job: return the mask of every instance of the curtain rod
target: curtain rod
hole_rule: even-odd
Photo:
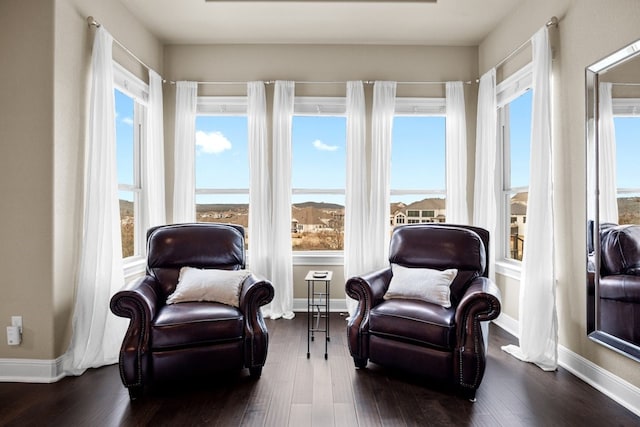
[[[247,81],[195,81],[199,85],[244,85],[248,83]],[[443,85],[447,83],[446,81],[398,81],[397,84],[402,85]],[[348,81],[295,81],[296,84],[346,84]],[[375,80],[363,80],[363,84],[374,84]],[[267,85],[274,84],[276,80],[268,80],[263,82]],[[473,83],[473,81],[464,81],[463,83],[468,85]],[[171,84],[175,84],[177,81],[164,81]]]
[[[504,58],[495,65],[495,68],[498,68],[510,59],[531,42],[531,38],[529,38],[515,49],[512,51]],[[545,24],[547,28],[558,28],[558,17],[552,16]]]
[[[138,57],[122,43],[111,35],[114,42],[119,46],[130,56],[140,64],[148,70],[152,70],[156,72],[153,68],[148,65]],[[92,26],[97,28],[103,26],[92,16],[88,16],[86,19],[90,28]],[[164,79],[163,82],[167,82]]]

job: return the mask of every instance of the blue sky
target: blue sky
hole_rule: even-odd
[[[529,90],[519,97],[512,101],[509,105],[510,137],[510,141],[511,149],[510,153],[511,171],[511,188],[521,187],[525,187],[529,185],[530,168],[529,163],[531,134],[530,136],[531,124],[531,114],[532,92],[533,91]]]
[[[345,145],[346,121],[345,117],[309,116],[295,116],[293,120],[292,139],[292,184],[294,188],[344,189],[346,180],[346,149]],[[391,189],[414,189],[443,190],[445,186],[445,117],[414,117],[395,117],[393,131]],[[196,188],[249,188],[249,181],[246,117],[228,116],[198,116],[196,123]],[[510,103],[511,137],[512,187],[527,186],[529,181],[529,156],[531,91]],[[619,118],[615,119],[618,144],[618,187],[637,187],[637,160],[640,156],[640,118]],[[116,126],[119,183],[133,184],[133,100],[116,90]],[[224,195],[220,196],[199,196],[197,202],[202,203],[216,202],[248,203],[248,195],[235,196]],[[309,200],[344,203],[344,196],[320,195],[300,195],[292,197],[295,203]],[[422,199],[424,195],[392,196],[392,201],[409,202]]]
[[[292,123],[292,187],[303,189],[344,189],[346,184],[346,121],[345,117],[320,116],[294,116]],[[394,123],[394,143],[392,151],[392,189],[444,189],[445,177],[444,161],[445,151],[444,141],[445,127],[444,117],[397,117]],[[246,165],[248,164],[246,118],[237,117],[199,116],[196,122],[196,187],[201,188],[248,188],[249,177]],[[292,196],[295,203],[312,200],[344,204],[344,195],[307,195],[300,194]],[[423,198],[424,196],[402,196],[408,202]],[[215,200],[213,196],[202,196],[202,202]],[[234,202],[243,202],[238,197]]]
[[[118,182],[121,183],[133,185],[134,181],[133,164],[133,141],[134,130],[133,126],[134,108],[134,104],[131,98],[117,90],[115,92],[116,118],[117,161],[118,163]]]
[[[620,188],[636,188],[640,187],[638,180],[639,173],[638,170],[638,159],[640,159],[640,117],[617,117],[613,120],[615,124],[616,142],[617,172],[617,186]]]

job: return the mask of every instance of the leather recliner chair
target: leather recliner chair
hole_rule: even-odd
[[[131,319],[121,347],[119,361],[121,378],[132,400],[140,396],[145,386],[158,382],[187,379],[237,369],[248,368],[252,377],[259,377],[267,356],[268,332],[259,307],[273,300],[274,290],[271,283],[250,274],[241,285],[238,308],[215,302],[183,302],[175,304],[166,304],[167,297],[175,290],[181,267],[185,266],[206,269],[239,270],[245,267],[244,229],[240,226],[226,224],[194,223],[161,226],[150,229],[147,234],[148,253],[146,275],[126,286],[112,297],[110,305],[112,313]]]
[[[466,397],[473,401],[484,374],[486,359],[486,348],[481,323],[495,319],[501,311],[501,296],[498,288],[488,277],[489,232],[477,227],[440,224],[416,224],[396,227],[391,237],[389,259],[390,263],[408,267],[442,270],[456,268],[458,272],[450,287],[450,308],[429,302],[412,299],[383,299],[393,276],[391,267],[350,279],[346,282],[346,294],[358,301],[357,312],[350,318],[347,329],[349,350],[357,368],[364,368],[369,360],[377,364],[398,369],[456,387]]]

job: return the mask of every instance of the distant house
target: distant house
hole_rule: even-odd
[[[525,235],[526,225],[526,218],[527,206],[525,203],[517,202],[511,202],[511,216],[510,221],[511,225],[512,233],[513,234]]]
[[[300,233],[309,232],[313,233],[323,231],[342,230],[344,222],[344,208],[329,209],[312,206],[297,206],[295,204],[292,208],[292,214],[291,233]]]
[[[514,235],[524,236],[526,233],[526,219],[528,196],[528,192],[522,192],[514,195],[511,199],[511,211],[510,216],[511,230],[511,234]]]
[[[442,223],[446,221],[446,204],[444,199],[438,198],[428,198],[423,200],[406,205],[402,204],[396,204],[391,206],[391,217],[390,221],[392,227],[406,224],[429,223]]]
[[[513,197],[511,203],[510,232],[510,244],[511,258],[515,259],[522,260],[524,239],[526,235],[526,218],[527,208],[526,199],[523,201],[517,201],[516,197]]]

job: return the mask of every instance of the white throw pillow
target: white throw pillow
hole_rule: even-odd
[[[409,268],[396,264],[392,264],[392,271],[393,275],[388,289],[384,296],[384,299],[402,298],[409,299],[417,299],[437,304],[446,308],[451,307],[450,294],[450,286],[457,274],[457,269],[440,270],[421,268]]]
[[[241,286],[245,279],[250,273],[248,270],[231,270],[209,269],[201,269],[190,267],[182,267],[179,274],[178,283],[175,290],[167,299],[167,304],[185,302],[208,301],[217,302],[237,307],[239,306],[239,297]]]

